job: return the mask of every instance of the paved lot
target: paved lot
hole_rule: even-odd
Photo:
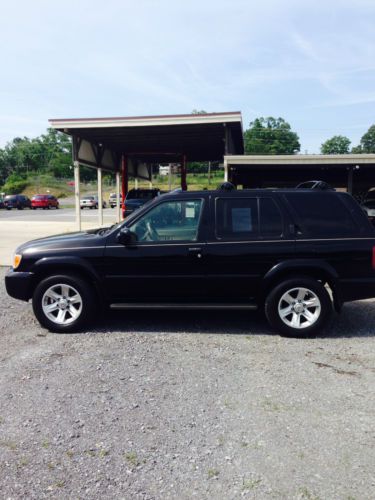
[[[27,209],[21,210],[0,210],[0,221],[43,222],[41,221],[54,222],[52,221],[61,222],[69,222],[73,223],[75,220],[75,210],[72,208],[64,208],[57,210],[53,209],[49,210],[31,210]],[[98,210],[83,209],[81,210],[82,222],[98,222]],[[116,221],[116,210],[108,208],[103,210],[104,222],[113,223]]]
[[[16,210],[0,210],[0,265],[11,265],[13,253],[19,245],[27,241],[55,234],[59,234],[76,231],[74,209],[45,210],[25,210],[20,211]],[[98,210],[93,210],[85,209],[81,211],[82,217],[82,229],[88,229],[98,227]],[[104,217],[103,225],[109,225],[115,223],[116,220],[115,209],[106,209],[103,211]]]
[[[229,499],[233,498],[276,499],[373,499],[375,488],[375,349],[375,301],[365,301],[347,305],[342,314],[320,338],[305,340],[280,338],[272,333],[261,315],[246,313],[111,313],[97,322],[95,328],[82,334],[56,335],[42,330],[33,318],[30,305],[12,300],[5,295],[3,284],[4,270],[0,271],[0,488],[2,498],[52,498]]]

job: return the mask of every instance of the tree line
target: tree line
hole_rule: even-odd
[[[36,138],[18,137],[7,143],[5,147],[0,150],[0,184],[4,190],[12,184],[12,190],[22,190],[27,178],[36,174],[49,174],[57,178],[71,178],[73,174],[72,169],[72,147],[70,137],[53,129],[48,129],[45,133]],[[286,155],[299,153],[301,148],[299,136],[283,118],[265,117],[259,117],[250,123],[248,128],[244,133],[245,154],[274,155]],[[351,148],[351,142],[346,136],[336,135],[324,142],[321,146],[321,154],[375,153],[375,125],[372,125],[362,137],[359,144]],[[96,172],[92,169],[82,167],[81,174],[83,181],[95,180]],[[195,163],[191,165],[191,172],[207,172],[207,165]],[[205,112],[193,110],[193,114],[200,114]]]

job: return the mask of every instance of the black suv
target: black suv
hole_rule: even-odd
[[[123,218],[128,217],[132,213],[150,200],[160,195],[160,189],[156,188],[151,189],[132,189],[127,193],[123,207]]]
[[[334,307],[338,312],[344,302],[375,297],[375,231],[357,203],[349,194],[331,191],[293,189],[289,190],[257,190],[168,193],[153,199],[120,224],[107,228],[45,238],[24,244],[16,250],[14,266],[5,277],[8,294],[22,300],[32,299],[35,314],[42,325],[55,332],[66,332],[78,330],[94,317],[98,304],[115,309],[212,309],[227,310],[263,308],[270,324],[280,333],[290,336],[309,336],[318,332],[328,319]]]

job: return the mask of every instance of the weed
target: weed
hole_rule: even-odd
[[[301,487],[299,491],[302,499],[311,500],[320,500],[320,498],[314,494],[309,491],[306,487]]]
[[[125,452],[124,456],[127,462],[134,467],[136,467],[141,464],[140,463],[140,462],[137,455],[134,451],[131,451],[126,453]]]
[[[22,457],[17,466],[20,468],[21,467],[27,466],[29,463],[29,459],[28,459],[24,457]]]
[[[15,451],[17,448],[17,444],[15,442],[11,441],[0,441],[0,446],[5,447],[13,451]]]
[[[242,487],[243,490],[251,490],[255,488],[260,484],[262,480],[260,478],[256,479],[247,479],[243,478]]]
[[[42,443],[42,447],[45,448],[49,448],[50,443],[49,442],[48,440],[44,440]]]
[[[219,471],[217,469],[211,468],[209,468],[207,474],[209,479],[218,477],[219,475]]]
[[[109,455],[109,450],[101,449],[99,452],[99,456],[100,458],[104,458],[104,457]]]
[[[66,453],[67,457],[72,458],[74,456],[74,452],[71,450],[67,450]]]

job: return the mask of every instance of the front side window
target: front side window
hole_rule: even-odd
[[[172,201],[161,203],[152,209],[130,226],[131,231],[135,233],[138,242],[155,242],[184,241],[191,242],[196,241],[198,237],[199,221],[203,203],[202,200],[188,200],[184,201]]]

